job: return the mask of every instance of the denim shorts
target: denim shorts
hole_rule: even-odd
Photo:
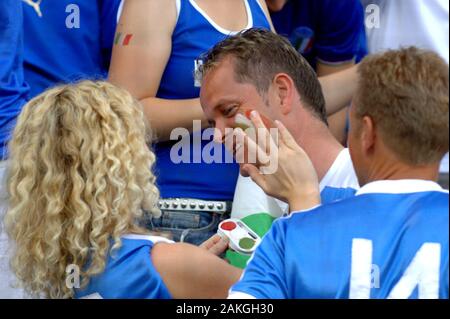
[[[218,213],[195,211],[162,211],[162,215],[158,218],[153,218],[148,222],[147,227],[149,230],[160,233],[170,235],[171,239],[177,242],[184,242],[199,245],[217,233],[217,229],[220,222],[230,217],[230,213]]]

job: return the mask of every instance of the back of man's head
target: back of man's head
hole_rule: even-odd
[[[428,165],[438,163],[449,149],[449,72],[448,65],[435,53],[411,47],[395,51],[389,51],[385,53],[367,57],[359,67],[360,80],[358,89],[354,100],[355,114],[358,119],[368,115],[372,119],[379,134],[384,143],[399,160],[410,165]]]
[[[316,117],[326,123],[326,116],[325,101],[320,84],[315,72],[305,59],[295,49],[288,40],[268,30],[253,28],[229,37],[212,48],[204,58],[201,70],[203,78],[210,71],[216,67],[224,58],[231,57],[234,65],[235,81],[242,83],[248,83],[253,84],[261,95],[265,96],[275,76],[280,73],[284,73],[291,77],[299,94],[303,106],[307,109]]]

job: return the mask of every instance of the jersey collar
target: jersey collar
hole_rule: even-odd
[[[391,194],[404,194],[422,192],[439,192],[448,193],[448,191],[443,189],[440,185],[435,182],[426,180],[417,180],[412,179],[408,180],[387,180],[375,181],[367,184],[360,189],[356,192],[356,196],[366,194],[376,193]]]

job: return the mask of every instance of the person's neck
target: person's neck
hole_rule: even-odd
[[[303,125],[297,130],[297,134],[294,136],[297,142],[308,155],[317,173],[319,180],[322,180],[335,161],[339,154],[344,148],[334,137],[326,126],[314,119],[310,121],[308,125]]]
[[[411,165],[401,162],[397,160],[387,160],[383,161],[375,162],[371,167],[369,174],[367,178],[369,183],[370,182],[382,180],[420,180],[437,181],[439,177],[439,163],[431,165],[427,165],[419,166]]]

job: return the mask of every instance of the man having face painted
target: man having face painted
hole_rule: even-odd
[[[250,109],[258,111],[267,124],[274,128],[273,120],[281,121],[309,156],[320,180],[320,187],[322,202],[327,203],[352,196],[359,187],[348,150],[343,148],[330,132],[327,125],[324,95],[316,75],[305,59],[283,38],[271,32],[255,29],[251,29],[234,36],[230,37],[213,48],[207,56],[202,69],[203,79],[200,99],[205,113],[211,124],[216,127],[216,140],[224,142],[226,128],[237,127],[236,118],[240,114],[245,116]],[[288,212],[288,205],[266,195],[251,179],[240,175],[237,185],[233,205],[232,217],[241,219],[262,237],[271,226],[273,220]],[[229,251],[227,256],[234,265],[245,267],[248,258]],[[346,86],[349,80],[343,77],[334,84]]]

